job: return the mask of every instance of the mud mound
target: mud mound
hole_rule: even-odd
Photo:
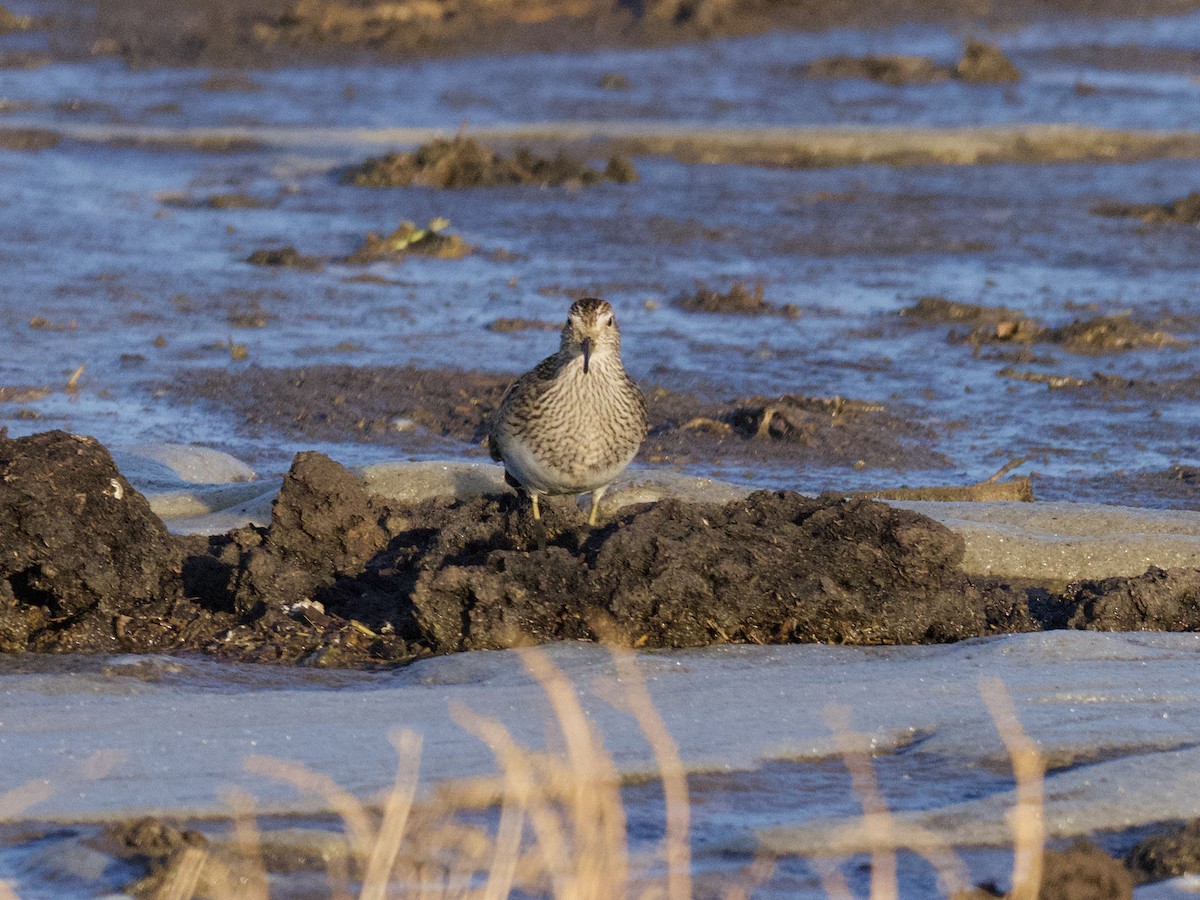
[[[637,175],[627,160],[614,156],[603,171],[591,167],[560,152],[553,158],[540,157],[528,148],[519,148],[512,157],[506,157],[470,138],[459,136],[451,140],[439,139],[408,153],[391,153],[342,170],[341,181],[353,185],[379,188],[417,186],[457,189],[514,185],[536,185],[545,186],[571,184],[589,185],[609,180],[625,183],[637,180]]]
[[[17,650],[37,641],[41,633],[60,631],[82,616],[95,614],[111,622],[115,616],[171,593],[173,579],[177,578],[178,557],[168,531],[150,509],[148,502],[121,476],[106,448],[91,439],[53,431],[22,438],[0,440],[0,649]]]
[[[952,331],[947,338],[952,343],[966,343],[978,347],[994,344],[1053,345],[1075,354],[1101,354],[1142,349],[1186,346],[1188,342],[1166,332],[1138,323],[1128,314],[1102,315],[1074,321],[1062,326],[1052,327],[1019,311],[1001,307],[989,307],[930,296],[919,298],[915,304],[900,311],[900,315],[916,324],[961,324],[973,326],[969,332]]]
[[[996,46],[977,40],[969,40],[959,61],[954,66],[940,65],[929,57],[909,55],[871,55],[860,57],[845,55],[821,58],[806,66],[799,67],[796,74],[818,78],[864,78],[892,85],[936,82],[954,78],[970,83],[1004,83],[1017,81],[1022,77],[1011,61]]]
[[[954,68],[954,75],[964,81],[971,83],[1008,83],[1020,80],[1021,76],[1014,64],[996,46],[973,39],[967,42],[963,55]]]
[[[1173,828],[1166,832],[1149,836],[1133,847],[1128,856],[1127,863],[1141,882],[1155,881],[1187,874],[1200,873],[1200,819],[1195,819],[1182,826]]]
[[[1152,567],[1142,576],[1079,582],[1068,587],[1063,599],[1076,607],[1068,626],[1087,630],[1137,631],[1141,630],[1192,631],[1200,630],[1200,569],[1176,569],[1168,570]]]
[[[674,305],[688,312],[713,313],[756,316],[761,315],[777,315],[795,318],[801,316],[801,310],[793,304],[779,305],[765,300],[763,284],[758,284],[751,288],[739,282],[733,284],[728,292],[723,293],[704,287],[690,294],[683,294],[676,298]]]
[[[962,540],[931,520],[877,503],[831,496],[811,500],[789,492],[761,493],[725,506],[667,501],[633,510],[597,533],[587,534],[581,514],[572,506],[563,507],[547,525],[554,533],[547,551],[531,553],[524,505],[485,499],[460,504],[456,523],[447,528],[423,560],[413,597],[417,621],[439,651],[511,646],[516,640],[607,638],[642,647],[689,647],[721,642],[817,641],[871,643],[946,641],[983,633],[986,624],[982,606],[962,603],[957,565],[963,553]]]
[[[1093,214],[1108,217],[1129,217],[1138,218],[1147,223],[1155,224],[1162,223],[1200,225],[1200,192],[1195,192],[1184,197],[1165,204],[1146,203],[1136,204],[1105,203],[1094,206],[1091,211]]]

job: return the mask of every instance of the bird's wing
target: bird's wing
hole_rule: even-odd
[[[488,436],[489,450],[491,457],[494,461],[503,461],[495,437],[496,427],[505,416],[512,399],[517,396],[528,397],[532,396],[525,387],[528,383],[549,381],[553,379],[559,366],[555,355],[542,360],[536,367],[519,378],[506,390],[500,402]]]

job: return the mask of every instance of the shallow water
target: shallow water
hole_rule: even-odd
[[[1046,783],[1046,832],[1056,843],[1099,830],[1114,853],[1128,849],[1140,827],[1199,814],[1196,779],[1200,724],[1197,636],[1052,633],[977,640],[944,647],[844,648],[814,646],[730,647],[639,654],[638,661],[653,700],[689,769],[696,872],[705,879],[728,875],[751,862],[757,840],[784,854],[764,896],[820,896],[803,856],[828,839],[830,826],[858,814],[859,806],[825,719],[829,703],[847,706],[862,743],[876,754],[873,766],[881,792],[899,821],[927,827],[951,839],[974,877],[1005,879],[1013,783],[1002,743],[981,699],[981,677],[999,677],[1013,699],[1019,718],[1052,767]],[[92,833],[87,823],[150,812],[187,819],[223,813],[222,790],[239,785],[252,793],[267,828],[316,822],[326,811],[324,800],[243,771],[243,760],[257,754],[299,761],[367,799],[390,786],[397,762],[386,735],[399,726],[422,737],[421,783],[427,788],[447,777],[486,774],[493,769],[491,753],[450,717],[456,706],[497,718],[528,748],[560,745],[541,689],[514,652],[482,652],[424,661],[392,674],[308,672],[160,657],[71,660],[33,656],[7,662],[0,683],[0,753],[7,760],[0,791],[36,778],[54,786],[41,803],[3,810],[12,846],[0,859],[0,874],[35,888],[75,859],[46,852],[55,842],[64,853]],[[551,660],[570,679],[620,772],[635,776],[654,772],[651,751],[631,717],[607,700],[622,692],[607,652],[589,644],[564,644],[547,648]],[[624,793],[633,857],[651,862],[664,825],[658,784],[637,779]],[[935,896],[930,869],[913,858],[902,865],[906,897]],[[84,761],[101,751],[112,754],[108,771]]]

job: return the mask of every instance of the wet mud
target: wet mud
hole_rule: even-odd
[[[353,440],[427,451],[451,449],[462,454],[464,441],[481,455],[490,420],[514,376],[452,370],[387,367],[314,366],[301,369],[270,369],[254,366],[239,372],[217,369],[195,372],[166,387],[182,400],[198,401],[233,411],[254,433],[273,432],[305,441]],[[749,461],[802,465],[808,463],[847,468],[922,469],[949,464],[934,448],[937,432],[901,410],[849,398],[816,398],[792,395],[714,400],[644,384],[651,430],[639,458],[655,464]]]
[[[1036,896],[1041,900],[1129,900],[1133,897],[1134,877],[1126,867],[1099,847],[1086,840],[1081,840],[1064,850],[1047,850],[1044,855],[1041,883]],[[982,900],[999,897],[1008,898],[1016,895],[1004,892],[993,884],[981,886],[962,900]]]
[[[1062,592],[963,575],[963,539],[925,516],[862,498],[763,491],[724,505],[666,500],[626,508],[594,530],[570,498],[545,503],[543,534],[524,498],[512,493],[462,500],[446,497],[392,506],[371,495],[346,469],[319,453],[299,453],[284,481],[267,528],[248,526],[208,538],[170,535],[98,442],[58,431],[0,442],[0,648],[7,652],[194,652],[246,661],[338,667],[396,666],[432,654],[571,639],[600,640],[638,647],[691,647],[722,642],[818,642],[872,644],[947,642],[986,634],[1051,628],[1200,630],[1200,570],[1151,570],[1142,576],[1072,584]]]
[[[620,156],[612,156],[603,171],[561,152],[552,157],[543,157],[526,147],[519,148],[509,157],[471,138],[458,136],[450,140],[439,139],[406,153],[390,153],[341,170],[338,174],[343,183],[364,187],[385,188],[417,186],[451,189],[521,185],[588,185],[607,180],[630,184],[638,180],[637,172],[628,160]]]
[[[1166,203],[1105,203],[1094,206],[1091,211],[1098,216],[1136,218],[1148,224],[1178,224],[1195,225],[1200,224],[1200,192],[1194,192],[1186,196]]]
[[[101,0],[95,15],[62,16],[59,26],[63,43],[79,56],[91,51],[119,56],[133,65],[264,66],[307,60],[345,61],[364,57],[390,58],[447,53],[582,50],[600,46],[661,45],[716,36],[759,33],[774,28],[820,30],[835,27],[890,27],[909,22],[944,23],[973,28],[1009,26],[1057,14],[1129,15],[1131,6],[1118,0],[1020,0],[1000,6],[979,7],[946,0],[890,0],[866,5],[850,1],[761,3],[756,0],[648,0],[644,3],[612,3],[605,0],[539,0],[482,4],[450,0],[418,4],[353,3],[330,0],[256,0],[247,4],[226,0],[172,0],[154,6],[154,15],[147,15],[145,0]],[[1177,13],[1195,6],[1186,0],[1148,0],[1135,5],[1136,14]]]
[[[998,84],[1016,82],[1021,76],[1017,68],[1000,49],[991,44],[976,40],[969,40],[959,61],[952,65],[941,65],[930,57],[907,55],[870,55],[861,57],[844,55],[822,58],[797,69],[796,74],[812,78],[864,78],[892,85],[918,84],[955,79],[978,84]]]
[[[265,248],[254,251],[246,258],[246,262],[252,265],[269,267],[298,269],[308,271],[318,271],[324,267],[324,263],[319,257],[303,254],[293,246],[289,245],[283,247],[271,248]]]
[[[726,293],[700,286],[695,292],[682,294],[675,299],[674,306],[689,312],[712,313],[755,316],[760,315],[778,315],[797,319],[802,311],[794,304],[775,304],[765,299],[763,284],[757,284],[751,287],[737,281]]]

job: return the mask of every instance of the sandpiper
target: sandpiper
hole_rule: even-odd
[[[540,521],[539,496],[592,493],[588,525],[596,525],[600,500],[612,481],[625,469],[636,454],[648,430],[643,393],[624,370],[620,354],[620,336],[612,307],[605,300],[586,298],[573,303],[561,335],[560,349],[516,381],[505,394],[489,435],[492,459],[504,462],[507,482],[529,494],[535,520]]]

